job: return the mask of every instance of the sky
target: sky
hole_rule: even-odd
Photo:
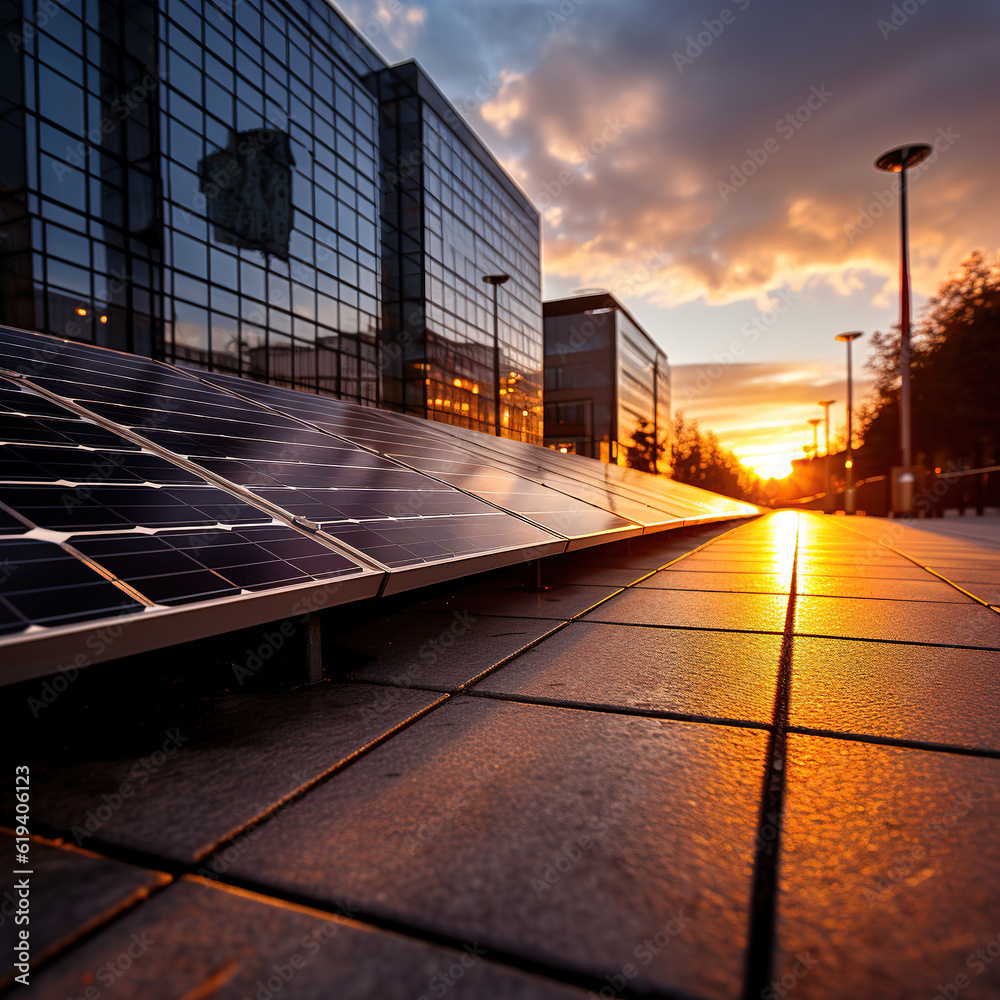
[[[995,256],[1000,248],[1000,113],[1000,5],[994,0],[842,0],[829,4],[762,0],[340,0],[339,8],[390,63],[416,57],[537,206],[543,215],[543,298],[562,297],[582,288],[605,288],[619,296],[665,350],[674,368],[674,410],[682,409],[753,467],[774,472],[813,441],[808,418],[822,415],[818,399],[836,398],[837,424],[845,423],[844,348],[834,334],[857,329],[867,335],[855,344],[855,369],[863,380],[867,337],[899,321],[899,209],[897,180],[872,166],[878,154],[909,141],[934,144],[935,154],[910,174],[911,257],[915,313],[974,248]]]

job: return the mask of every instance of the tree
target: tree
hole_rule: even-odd
[[[642,418],[632,435],[631,442],[626,449],[626,465],[630,468],[655,474],[658,470],[658,460],[661,456],[662,447],[656,440],[654,427],[651,421]]]
[[[732,452],[722,448],[713,432],[702,433],[696,420],[688,421],[681,410],[675,416],[672,455],[674,480],[687,483],[731,497],[753,501],[761,497],[761,484],[759,478],[744,467]]]
[[[913,450],[918,461],[943,467],[950,462],[970,467],[1000,462],[1000,265],[977,250],[964,262],[960,272],[943,283],[937,295],[931,299],[913,333],[911,347]],[[868,364],[876,379],[872,397],[860,410],[866,465],[881,465],[880,472],[899,461],[900,334],[898,328],[891,333],[873,335],[874,356]]]

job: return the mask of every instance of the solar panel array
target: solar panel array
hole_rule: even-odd
[[[665,479],[460,428],[241,379],[180,369],[144,358],[0,327],[0,644],[21,655],[23,669],[46,673],[74,647],[62,639],[109,621],[126,623],[134,640],[120,643],[116,655],[299,613],[303,593],[316,594],[310,609],[396,591],[588,545],[704,520],[749,516],[755,508]]]

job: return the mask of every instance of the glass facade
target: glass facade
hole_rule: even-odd
[[[382,74],[382,155],[394,164],[383,176],[385,263],[385,400],[393,408],[490,433],[496,428],[493,287],[483,281],[485,275],[509,274],[509,280],[498,289],[498,337],[500,348],[500,422],[502,435],[539,444],[542,440],[542,331],[540,297],[539,220],[535,210],[492,160],[416,65],[409,62]]]
[[[541,442],[541,321],[537,215],[460,119],[429,82],[413,90],[408,146],[421,152],[405,183],[411,201],[399,208],[400,143],[378,105],[388,68],[323,0],[245,0],[223,5],[198,0],[0,0],[4,35],[14,52],[3,60],[0,163],[0,322],[169,360],[371,404],[382,403],[382,366],[391,377],[394,359],[380,355],[385,342],[399,347],[401,302],[421,311],[406,323],[419,333],[389,386],[393,406],[482,429],[493,427],[492,305],[480,274],[501,269],[513,276],[499,296],[505,396],[512,401],[503,423],[514,435]],[[422,92],[433,91],[433,110]]]
[[[669,472],[670,432],[670,401],[669,370],[666,356],[612,296],[603,292],[545,304],[545,446],[649,472]]]

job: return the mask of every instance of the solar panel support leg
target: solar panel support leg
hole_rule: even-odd
[[[318,614],[314,613],[309,615],[305,625],[305,684],[310,685],[320,683],[323,679],[322,636],[322,627],[321,618]]]

